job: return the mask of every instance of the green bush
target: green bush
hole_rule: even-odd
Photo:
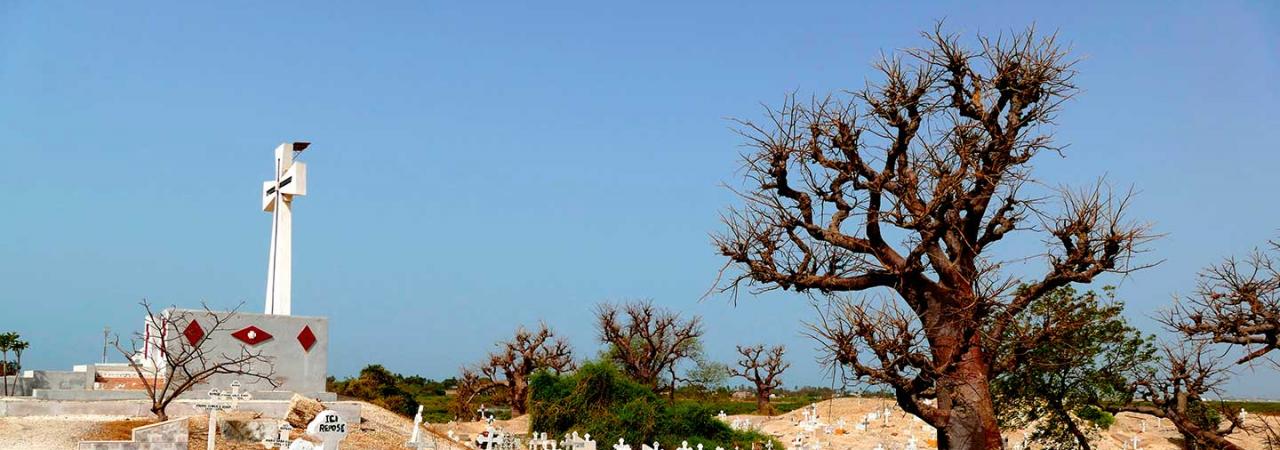
[[[1104,430],[1109,429],[1115,422],[1115,418],[1112,414],[1102,410],[1094,406],[1086,406],[1077,411],[1077,416],[1081,419],[1095,424]]]
[[[725,447],[750,448],[753,442],[762,443],[770,438],[759,433],[734,431],[726,424],[714,418],[717,411],[709,407],[692,403],[671,405],[647,387],[628,378],[608,362],[588,362],[572,375],[555,375],[545,371],[535,374],[530,380],[530,395],[529,402],[530,432],[545,432],[554,437],[575,431],[581,434],[590,434],[598,441],[611,443],[619,437],[635,445],[657,441],[665,448],[673,448],[686,440],[692,446],[702,443],[704,448]],[[780,442],[774,441],[775,448],[781,448]]]

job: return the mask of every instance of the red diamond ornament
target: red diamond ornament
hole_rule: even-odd
[[[317,340],[309,325],[304,327],[297,337],[298,341],[306,352],[310,350]]]
[[[192,320],[183,332],[189,343],[194,346],[205,336],[205,332],[196,320]]]
[[[231,334],[233,337],[249,345],[256,345],[271,339],[273,336],[265,331],[255,326],[249,326]]]

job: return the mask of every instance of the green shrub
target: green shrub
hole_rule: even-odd
[[[590,434],[598,441],[611,443],[619,437],[635,445],[657,441],[665,448],[672,448],[687,440],[691,447],[703,443],[704,448],[735,447],[750,448],[753,442],[761,443],[769,438],[758,433],[734,431],[726,424],[714,418],[717,411],[710,407],[688,402],[671,405],[647,387],[628,378],[608,362],[588,362],[572,375],[555,375],[544,371],[531,376],[529,405],[530,431],[545,432],[554,437],[575,431],[581,434]],[[780,442],[774,441],[775,448],[781,448]]]
[[[1116,418],[1112,414],[1102,410],[1094,406],[1085,406],[1077,411],[1076,415],[1081,419],[1096,424],[1100,429],[1107,430],[1115,423]]]

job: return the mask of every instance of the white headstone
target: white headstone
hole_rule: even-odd
[[[291,442],[289,439],[289,435],[293,428],[289,423],[286,422],[277,429],[277,436],[264,439],[261,442],[265,448],[277,447],[281,450],[287,450]]]
[[[335,411],[329,410],[324,410],[315,417],[308,425],[306,431],[308,435],[319,439],[322,443],[318,448],[321,450],[339,450],[341,441],[344,440],[348,433],[347,424],[340,414]]]

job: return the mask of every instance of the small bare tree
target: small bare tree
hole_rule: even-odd
[[[563,339],[555,336],[552,330],[545,324],[540,324],[537,331],[531,332],[523,327],[518,328],[511,340],[498,343],[499,352],[489,354],[489,361],[480,369],[484,376],[493,381],[492,385],[504,387],[514,416],[526,413],[529,387],[528,379],[536,370],[545,369],[557,374],[573,369],[574,364],[571,346]]]
[[[529,392],[528,378],[537,370],[546,369],[558,374],[574,369],[572,348],[564,339],[557,337],[547,325],[541,323],[535,332],[522,327],[517,329],[512,339],[496,343],[500,350],[489,354],[487,360],[474,366],[465,366],[460,369],[457,392],[452,408],[458,417],[469,417],[476,400],[486,394],[505,398],[514,415],[524,414],[527,409],[527,400]]]
[[[721,292],[735,293],[744,286],[756,291],[785,289],[821,295],[849,292],[893,292],[893,296],[875,304],[850,301],[823,322],[837,327],[814,333],[825,340],[833,363],[851,370],[858,379],[893,387],[899,406],[939,429],[939,449],[999,449],[1002,441],[989,386],[992,376],[993,336],[1006,336],[1005,329],[1040,296],[1071,283],[1086,283],[1105,273],[1125,273],[1143,267],[1132,259],[1150,237],[1147,225],[1127,220],[1128,193],[1113,194],[1104,186],[1060,190],[1061,207],[1027,190],[1036,156],[1061,151],[1050,130],[1060,106],[1076,93],[1074,62],[1055,37],[1027,32],[995,39],[978,38],[978,47],[962,46],[958,37],[936,30],[925,34],[926,45],[883,60],[877,66],[881,82],[852,94],[848,100],[830,96],[803,103],[790,98],[760,123],[742,121],[749,150],[744,156],[745,186],[738,190],[744,204],[724,213],[725,231],[713,239],[727,262]],[[1024,279],[1004,270],[1009,261],[996,257],[995,245],[1013,234],[1039,231],[1046,246],[1043,274]],[[1022,262],[1037,255],[1012,258]]]
[[[740,355],[736,368],[732,368],[732,375],[745,379],[755,385],[756,393],[757,413],[771,415],[775,412],[770,402],[773,391],[782,385],[782,381],[779,377],[791,365],[783,360],[786,347],[779,345],[766,349],[762,343],[750,346],[737,345],[737,350]]]
[[[609,303],[598,304],[596,313],[600,330],[599,340],[609,347],[609,357],[620,365],[625,373],[633,379],[656,390],[660,388],[664,376],[671,378],[669,386],[673,395],[678,380],[675,376],[677,365],[683,360],[691,358],[700,351],[700,339],[704,332],[699,316],[686,321],[673,311],[657,307],[650,301],[631,301],[620,306]]]
[[[460,374],[457,381],[456,394],[451,405],[451,412],[458,418],[465,418],[472,417],[474,404],[477,399],[497,388],[498,384],[491,379],[482,375],[482,369],[465,366],[460,369]]]
[[[210,339],[219,334],[229,332],[228,324],[238,310],[239,306],[227,312],[215,312],[202,304],[203,312],[172,308],[156,312],[148,301],[144,299],[141,303],[147,315],[147,330],[136,332],[127,345],[123,344],[117,334],[114,340],[114,347],[127,359],[151,401],[150,411],[162,421],[169,419],[165,410],[175,399],[216,375],[234,375],[245,378],[265,381],[274,388],[280,385],[275,375],[273,362],[259,351],[254,351],[243,345],[233,349],[215,347]],[[200,335],[183,333],[194,321],[198,321]],[[144,352],[146,347],[147,358],[139,358]]]

